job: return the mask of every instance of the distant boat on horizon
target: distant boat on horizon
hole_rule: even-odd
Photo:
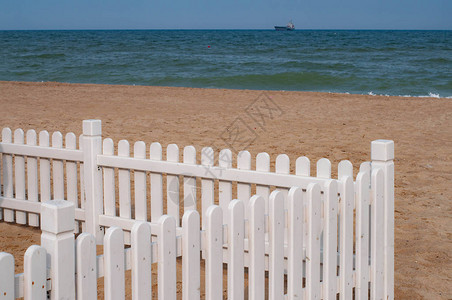
[[[278,31],[291,31],[295,30],[295,27],[292,21],[292,20],[285,26],[274,26],[275,30]]]

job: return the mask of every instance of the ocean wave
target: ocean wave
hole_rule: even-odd
[[[22,58],[29,59],[51,59],[64,57],[67,56],[63,53],[46,53],[42,54],[27,54],[19,56]]]
[[[408,94],[402,95],[397,95],[381,94],[377,94],[371,91],[367,93],[367,95],[374,96],[387,96],[385,97],[393,96],[411,98],[427,98],[446,99],[452,99],[452,96],[439,96],[441,95],[437,93],[429,92],[428,95],[406,95]],[[344,94],[350,94],[349,92],[345,92]]]

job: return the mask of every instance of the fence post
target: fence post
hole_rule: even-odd
[[[394,160],[394,142],[391,140],[374,140],[371,145],[371,162],[372,169],[382,169],[384,173],[384,299],[394,299]]]
[[[41,246],[45,248],[47,252],[47,268],[50,268],[51,289],[50,294],[50,299],[75,299],[75,262],[74,235],[75,209],[73,203],[63,200],[52,200],[44,202],[41,206]]]
[[[87,231],[95,236],[97,244],[102,244],[103,242],[104,229],[99,224],[99,217],[103,212],[103,199],[102,176],[102,172],[100,168],[97,164],[97,155],[102,153],[101,120],[83,120],[83,145],[84,167],[84,178],[85,200],[85,220]]]

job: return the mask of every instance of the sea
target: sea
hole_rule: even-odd
[[[290,32],[277,32],[273,30],[69,30],[65,31],[0,31],[0,81],[58,82],[213,88],[303,91],[360,94],[452,98],[452,31],[347,30],[297,30]]]

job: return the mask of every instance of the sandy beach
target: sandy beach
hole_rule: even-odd
[[[229,148],[222,137],[226,128],[239,118],[256,133],[255,138],[247,147],[253,157],[260,152],[269,152],[273,165],[277,154],[285,153],[290,157],[292,171],[296,157],[306,155],[314,162],[323,157],[331,160],[335,176],[338,162],[346,158],[353,163],[356,176],[359,163],[370,160],[370,142],[376,139],[390,139],[395,141],[395,299],[452,299],[452,99],[418,98],[299,92],[212,89],[51,83],[0,82],[0,127],[42,130],[81,133],[83,119],[102,119],[103,137],[110,137],[116,142],[125,138],[131,143],[142,139],[147,144],[158,141],[165,147],[172,142],[182,147],[193,144],[199,152],[204,146],[213,146],[218,149]],[[16,272],[22,272],[22,256],[28,246],[39,243],[40,230],[0,222],[0,250],[12,253],[16,258]],[[273,119],[260,126],[246,114],[246,108],[260,97],[270,97],[280,109]],[[311,173],[315,174],[313,163]]]

